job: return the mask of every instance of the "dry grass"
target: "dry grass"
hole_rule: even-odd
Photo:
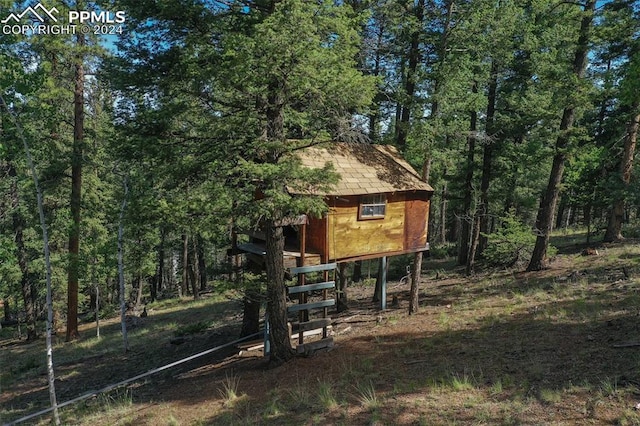
[[[100,420],[76,407],[65,415],[78,424],[292,424],[413,424],[436,425],[460,424],[513,425],[527,424],[596,425],[605,424],[640,425],[640,413],[635,409],[640,396],[640,347],[616,348],[616,344],[640,342],[640,296],[637,291],[640,280],[640,246],[634,241],[599,248],[601,255],[585,258],[572,251],[574,242],[563,248],[550,270],[532,273],[505,271],[480,274],[468,279],[457,270],[433,260],[425,267],[440,271],[438,281],[430,273],[422,284],[420,314],[407,316],[408,289],[390,284],[390,293],[400,298],[400,308],[379,313],[369,301],[374,290],[369,286],[350,287],[351,311],[334,317],[335,349],[309,358],[299,358],[277,369],[266,369],[261,358],[203,359],[133,387],[131,403],[101,411]],[[3,380],[13,384],[10,393],[3,392],[2,402],[2,421],[37,409],[39,403],[24,404],[21,394],[31,392],[36,396],[42,379],[37,373],[35,346],[3,344],[3,351],[15,357],[8,379],[3,370]],[[82,357],[73,364],[81,376],[67,379],[76,386],[92,386],[88,371],[101,383],[111,380],[100,364],[144,366],[136,353],[127,358],[116,352],[109,352],[96,363]],[[196,352],[196,343],[213,345],[207,332],[193,337],[189,351],[171,347],[167,340],[181,323],[165,329],[163,324],[185,317],[186,310],[179,317],[169,316],[153,325],[161,337],[146,341],[148,345],[140,355],[173,351],[175,356]],[[217,321],[204,313],[220,312],[204,303],[192,321]],[[72,352],[62,345],[57,350],[67,354],[67,363],[73,363]]]

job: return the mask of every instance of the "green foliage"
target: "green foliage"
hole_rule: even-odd
[[[429,256],[438,259],[443,259],[456,256],[457,252],[457,246],[452,243],[446,243],[444,244],[432,244],[430,247]]]
[[[201,333],[205,331],[211,327],[211,323],[207,321],[201,321],[199,322],[185,325],[178,328],[174,333],[177,337],[181,337],[196,334]]]
[[[528,261],[531,255],[535,242],[536,238],[529,227],[521,222],[515,215],[512,210],[505,216],[500,218],[500,224],[496,232],[486,235],[488,238],[488,246],[483,253],[483,257],[489,266],[496,267],[511,267],[521,262]]]
[[[640,199],[636,172],[630,185],[623,185],[619,175],[619,159],[628,124],[639,104],[638,6],[633,2],[611,1],[598,6],[588,58],[591,63],[585,80],[576,82],[572,69],[582,11],[576,3],[541,0],[526,4],[512,0],[465,2],[345,2],[291,0],[267,2],[230,1],[222,5],[196,1],[143,2],[126,0],[118,4],[127,14],[127,32],[119,39],[116,57],[108,57],[93,38],[80,50],[73,38],[59,35],[29,36],[0,33],[0,92],[22,122],[43,185],[52,252],[54,292],[57,310],[64,313],[69,223],[69,175],[74,66],[78,54],[84,53],[91,76],[86,78],[86,117],[80,257],[80,284],[86,296],[97,284],[103,296],[114,296],[115,238],[124,176],[130,180],[129,204],[125,220],[125,264],[127,287],[135,279],[146,280],[157,275],[160,252],[166,260],[178,258],[184,234],[201,248],[209,265],[223,257],[212,254],[229,247],[230,228],[252,229],[270,218],[306,213],[316,216],[326,213],[326,203],[312,194],[329,188],[338,178],[329,166],[314,171],[302,168],[294,153],[304,146],[331,140],[362,141],[366,129],[372,141],[394,142],[397,130],[396,118],[409,104],[411,112],[405,156],[416,169],[430,165],[429,181],[436,191],[431,205],[430,230],[447,229],[446,238],[455,239],[455,223],[462,207],[468,136],[477,137],[471,186],[480,188],[480,167],[485,147],[492,147],[488,214],[496,218],[513,207],[495,234],[490,234],[485,259],[489,264],[503,267],[527,259],[531,245],[531,228],[548,177],[562,111],[567,105],[575,106],[577,121],[570,135],[560,203],[579,220],[589,212],[595,226],[604,223],[609,205],[616,199],[627,199],[628,228],[637,234],[637,205]],[[0,295],[22,307],[13,214],[25,220],[24,238],[29,269],[41,308],[44,271],[34,191],[13,123],[0,110],[0,166],[13,165],[18,176],[0,180]],[[416,68],[414,99],[407,99],[409,56],[416,31],[419,56]],[[493,124],[487,117],[491,79],[497,83]],[[447,254],[455,246],[443,240],[444,246],[432,245],[432,255]],[[22,4],[0,0],[0,17]],[[166,273],[175,282],[184,268],[181,262]],[[18,207],[8,202],[14,181],[18,189]],[[469,135],[470,112],[479,117],[475,134]],[[393,275],[402,276],[407,262],[402,259]],[[57,5],[63,15],[68,5]]]

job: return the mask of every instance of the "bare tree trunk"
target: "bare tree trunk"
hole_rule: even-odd
[[[261,295],[260,288],[255,286],[255,284],[251,284],[251,286],[246,287],[244,291],[243,302],[243,317],[240,337],[248,336],[259,332],[260,314],[261,303],[262,299]]]
[[[196,301],[199,297],[200,276],[198,255],[196,238],[194,236],[192,239],[192,249],[191,254],[189,257],[189,270],[191,282],[191,287],[193,292],[193,296]]]
[[[186,296],[188,293],[188,268],[189,270],[188,261],[188,236],[185,232],[182,236],[182,276],[180,290],[181,288],[181,296]]]
[[[123,236],[124,232],[124,216],[127,204],[128,186],[128,179],[126,176],[123,180],[124,193],[120,213],[118,231],[118,274],[121,324],[121,328],[123,339],[124,353],[128,352],[129,346],[126,322],[126,312],[127,308],[125,290],[124,267],[123,255],[124,247],[124,240]]]
[[[566,199],[566,197],[562,196],[560,198],[558,210],[556,216],[555,225],[555,229],[558,229],[562,227],[563,219],[565,210],[567,206]]]
[[[497,99],[497,90],[498,66],[495,60],[492,60],[490,80],[488,86],[486,128],[487,140],[484,141],[483,148],[483,158],[481,182],[480,195],[480,226],[477,247],[478,254],[482,253],[488,244],[487,234],[489,233],[489,187],[490,187],[494,145],[495,129],[494,121],[495,117],[495,107]]]
[[[337,311],[342,312],[348,309],[348,300],[347,291],[348,279],[346,271],[347,262],[343,262],[338,264],[337,296]]]
[[[354,267],[352,277],[352,281],[354,282],[358,282],[362,281],[362,262],[361,260],[359,261],[355,261],[354,263]]]
[[[416,27],[411,36],[411,41],[408,54],[408,67],[405,79],[404,98],[402,109],[400,116],[400,123],[398,123],[397,146],[400,151],[404,152],[410,127],[410,119],[414,101],[414,97],[416,86],[416,81],[417,67],[421,59],[420,46],[420,39],[422,32],[422,23],[424,15],[425,0],[418,0],[414,10],[415,22]]]
[[[374,143],[379,139],[379,131],[380,111],[381,101],[379,96],[374,97],[374,103],[371,109],[371,113],[369,116],[369,128],[368,135],[371,142]],[[376,45],[373,70],[372,75],[376,77],[380,74],[381,57],[380,46],[382,46],[384,33],[383,28],[378,28]]]
[[[381,301],[382,295],[382,280],[384,272],[382,268],[383,268],[383,262],[382,258],[378,258],[378,266],[374,291],[374,294],[372,298],[372,302],[376,303]]]
[[[447,230],[446,223],[447,199],[448,195],[447,186],[447,181],[443,180],[441,195],[440,206],[440,226],[439,239],[438,239],[441,244],[445,244],[447,240],[447,236],[446,234]],[[446,168],[444,173],[446,176]]]
[[[143,291],[142,283],[142,279],[139,271],[137,271],[134,275],[133,283],[134,297],[133,303],[136,308],[139,307],[142,303],[142,289]]]
[[[14,231],[16,247],[16,255],[21,275],[21,290],[25,313],[25,319],[27,327],[27,341],[32,341],[37,339],[36,318],[34,305],[35,301],[35,290],[32,283],[26,247],[24,243],[24,237],[23,233],[26,226],[26,222],[24,217],[20,210],[20,199],[18,191],[17,178],[17,174],[15,168],[10,162],[6,164],[8,174],[11,179],[10,193],[12,208],[12,220]]]
[[[458,254],[458,263],[461,265],[466,265],[469,254],[471,231],[473,220],[471,209],[473,198],[473,183],[475,148],[476,138],[475,134],[477,130],[477,111],[470,111],[470,120],[469,135],[467,139],[468,145],[468,149],[466,166],[465,181],[462,217],[462,224],[459,249]],[[478,85],[475,80],[472,86],[472,91],[474,94],[478,92]]]
[[[198,260],[198,266],[200,285],[200,291],[206,291],[207,287],[207,281],[206,262],[205,255],[204,242],[203,237],[199,235],[197,239],[197,245],[196,252]]]
[[[7,298],[3,300],[3,314],[5,322],[10,322],[11,318],[11,310],[10,299]]]
[[[164,249],[165,242],[165,230],[163,226],[160,231],[160,241],[157,250],[157,263],[156,276],[152,284],[151,289],[151,301],[155,301],[158,297],[159,292],[162,291],[164,284],[164,276],[165,248]]]
[[[16,127],[19,137],[22,142],[28,166],[31,172],[34,185],[36,189],[37,203],[43,238],[43,246],[45,265],[46,284],[47,290],[46,298],[47,308],[46,343],[46,357],[48,386],[50,402],[53,409],[52,416],[53,423],[57,426],[61,424],[59,414],[55,386],[55,375],[53,363],[53,349],[52,345],[53,321],[52,279],[51,281],[52,272],[51,267],[48,235],[48,231],[44,213],[43,200],[43,196],[39,184],[35,167],[30,152],[29,147],[21,126],[17,119],[12,113],[1,94],[0,95],[0,106],[6,110],[12,119]]]
[[[99,313],[100,301],[101,303],[100,297],[99,286],[97,282],[96,281],[95,288],[95,296],[96,304],[95,308],[96,330],[96,337],[100,339],[100,328]]]
[[[466,269],[466,275],[470,275],[474,272],[476,253],[478,246],[480,238],[481,218],[482,220],[481,211],[481,207],[479,207],[476,214],[474,218],[472,232],[472,241],[469,256],[467,260]]]
[[[631,174],[633,167],[633,161],[635,153],[638,132],[640,125],[640,114],[636,113],[640,105],[637,101],[633,106],[633,116],[627,126],[624,149],[622,156],[620,167],[620,173],[623,186],[626,190],[631,182]],[[610,212],[608,226],[604,238],[605,242],[619,241],[623,239],[622,230],[622,226],[625,210],[625,199],[622,197],[618,197],[614,201]]]
[[[527,271],[531,271],[545,269],[548,265],[547,252],[556,206],[569,146],[569,131],[573,126],[575,119],[575,105],[570,105],[564,109],[555,148],[551,173],[546,190],[542,198],[536,221],[536,226],[538,235]],[[595,0],[588,0],[584,7],[583,17],[581,23],[580,34],[573,64],[573,73],[578,80],[582,80],[587,66],[590,30],[596,3]]]
[[[419,251],[414,254],[414,257],[411,275],[410,300],[409,307],[409,313],[410,315],[418,312],[419,308],[419,286],[421,279],[421,275],[423,259],[423,252]],[[424,182],[428,183],[429,181],[431,165],[431,157],[424,159],[422,170],[422,178]],[[428,234],[428,221],[426,221],[425,225]]]
[[[592,207],[590,201],[588,204],[584,205],[583,209],[584,221],[587,228],[587,230],[586,243],[589,244],[591,240],[591,236],[592,216]]]
[[[410,296],[409,313],[410,315],[418,312],[419,308],[419,285],[421,278],[421,274],[423,258],[423,252],[415,252],[414,259],[412,267],[411,280]]]

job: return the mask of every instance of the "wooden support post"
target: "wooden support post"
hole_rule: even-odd
[[[387,257],[383,256],[381,259],[381,276],[380,280],[381,284],[381,310],[386,310],[386,301],[387,267]]]
[[[323,278],[326,283],[329,279],[329,274],[327,270],[326,270],[324,271],[323,272]],[[323,300],[327,300],[328,292],[327,288],[323,289]],[[323,339],[327,338],[328,334],[327,330],[327,326],[323,327]],[[327,318],[328,314],[328,308],[324,306],[323,311],[323,318]],[[335,274],[334,277],[335,279]]]
[[[327,225],[327,237],[325,243],[325,252],[322,257],[323,264],[329,264],[329,252],[328,248],[329,246],[328,229]],[[329,281],[329,275],[327,270],[323,270],[323,279],[325,282]],[[323,339],[326,339],[328,335],[327,327],[325,326],[322,333]],[[328,295],[327,289],[323,289],[323,299],[326,300]],[[328,313],[327,307],[323,311],[323,318],[327,319]],[[338,265],[334,263],[334,282],[335,280],[335,269]],[[328,222],[328,215],[327,220]]]
[[[299,242],[300,257],[299,261],[298,266],[301,267],[305,266],[306,238],[306,224],[300,225]],[[298,317],[298,321],[301,323],[309,320],[308,311],[300,310]],[[303,304],[307,303],[307,293],[302,291],[299,295],[299,303]],[[298,286],[305,285],[305,275],[306,274],[302,273],[298,275]],[[303,333],[299,333],[298,342],[301,346],[304,342],[304,338]]]
[[[264,356],[268,356],[270,353],[270,330],[269,317],[267,312],[265,312],[264,331],[264,353],[263,351]]]

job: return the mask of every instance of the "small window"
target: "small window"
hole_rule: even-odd
[[[380,194],[374,195],[362,196],[360,200],[359,213],[359,219],[376,219],[385,217],[386,203],[386,199],[384,195]]]

